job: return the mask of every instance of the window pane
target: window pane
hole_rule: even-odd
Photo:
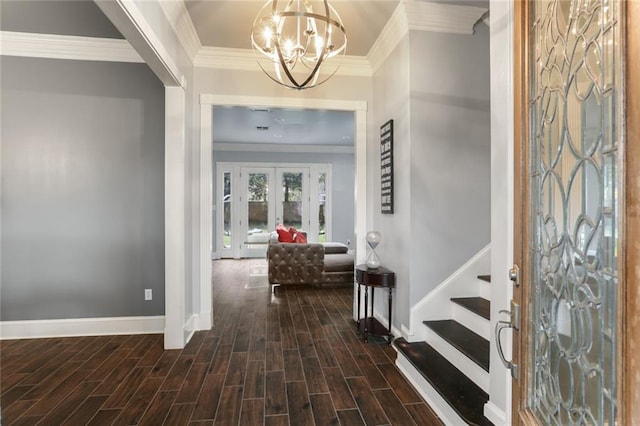
[[[319,173],[318,190],[319,201],[318,224],[318,228],[319,232],[318,239],[319,242],[326,242],[326,222],[325,218],[326,210],[326,173]]]
[[[269,179],[267,173],[250,173],[248,184],[248,229],[247,242],[256,242],[267,241],[269,232],[268,225]]]
[[[286,227],[293,227],[297,229],[302,229],[302,215],[303,211],[302,204],[303,193],[302,192],[303,174],[301,173],[284,172],[282,175],[282,179],[283,225]]]
[[[232,229],[231,224],[231,172],[224,172],[223,183],[224,187],[223,194],[223,226],[224,230],[223,235],[223,248],[231,248],[231,233]]]

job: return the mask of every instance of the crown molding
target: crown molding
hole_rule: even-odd
[[[475,24],[489,10],[486,8],[409,0],[402,0],[383,29],[380,35],[369,51],[367,57],[373,71],[377,71],[380,66],[406,34],[411,30],[441,32],[459,34],[473,34]]]
[[[367,57],[373,72],[377,71],[384,61],[391,53],[402,39],[408,33],[409,27],[408,21],[404,5],[400,2],[378,37],[370,49]]]
[[[118,62],[144,63],[144,61],[127,40],[44,34],[1,31],[0,36],[0,54],[4,56],[14,56],[59,59]]]
[[[418,1],[406,1],[402,3],[405,8],[409,26],[409,30],[431,31],[440,32],[471,35],[474,31],[474,25],[478,22],[489,9],[472,6],[453,5],[449,4]]]
[[[201,48],[196,57],[194,63],[195,67],[248,71],[262,71],[257,62],[254,52],[248,49],[238,49],[214,47],[205,47]],[[353,56],[346,55],[332,60],[340,65],[335,75],[350,76],[372,76],[372,71],[368,61],[365,57]]]
[[[186,7],[184,1],[160,1],[159,3],[163,12],[173,29],[179,41],[187,53],[192,63],[194,62],[196,57],[202,46],[200,39]]]
[[[289,144],[270,144],[248,143],[213,143],[212,146],[213,151],[257,152],[292,153],[316,153],[339,154],[354,154],[355,151],[353,146],[335,145],[311,145]]]

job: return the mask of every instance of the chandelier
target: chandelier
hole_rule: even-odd
[[[347,41],[345,29],[337,12],[326,0],[269,0],[262,8],[254,22],[251,34],[252,45],[260,67],[272,80],[286,87],[301,90],[317,86],[325,82],[337,72],[340,65],[328,59],[345,54]]]

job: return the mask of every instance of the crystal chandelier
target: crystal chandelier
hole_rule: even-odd
[[[251,34],[252,45],[261,68],[271,79],[284,86],[299,90],[310,88],[322,84],[335,74],[339,67],[335,59],[331,62],[329,59],[345,54],[347,41],[345,29],[337,12],[326,0],[269,0],[262,8],[254,22]]]

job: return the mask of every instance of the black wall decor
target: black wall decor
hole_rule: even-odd
[[[394,213],[393,191],[393,120],[390,120],[380,127],[380,134],[381,172],[381,212],[384,214],[390,214]]]

